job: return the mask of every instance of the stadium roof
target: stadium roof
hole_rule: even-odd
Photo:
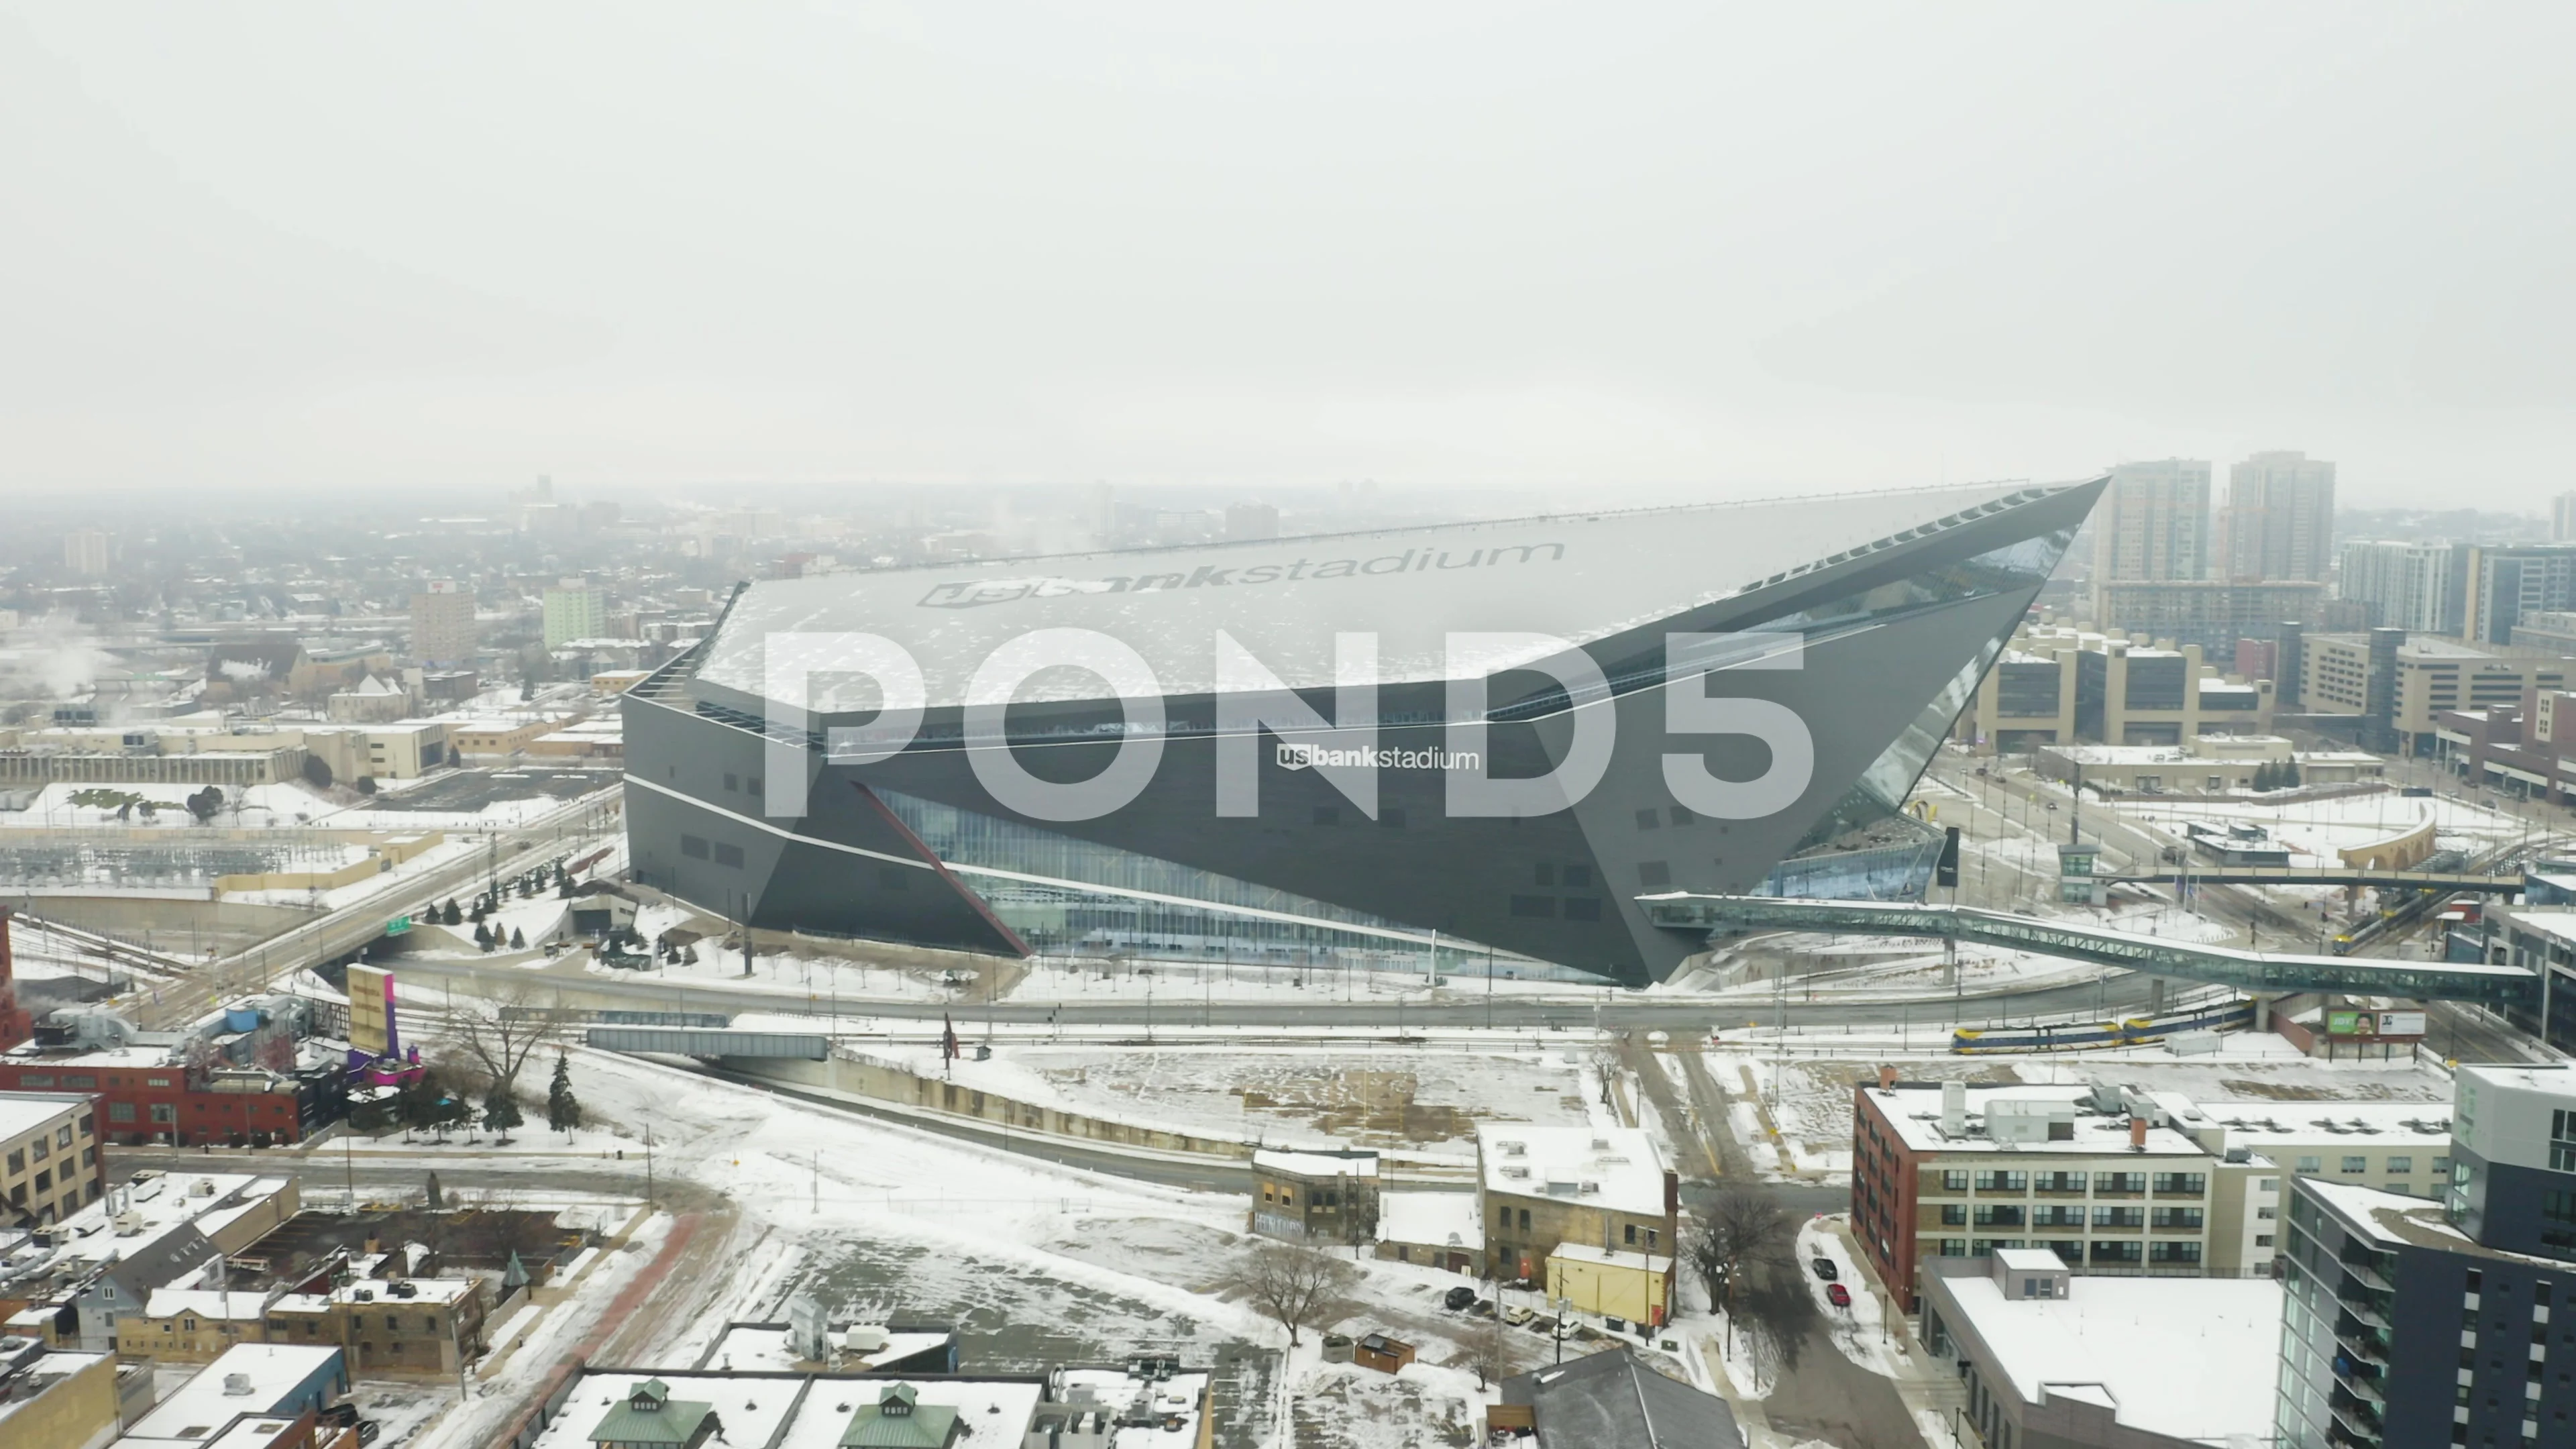
[[[976,668],[994,648],[1030,629],[1066,627],[1099,630],[1122,641],[1146,659],[1166,696],[1214,692],[1214,631],[1229,633],[1291,689],[1332,685],[1336,633],[1373,632],[1379,637],[1379,679],[1387,685],[1448,677],[1443,641],[1450,632],[1534,632],[1585,645],[1647,626],[1937,527],[1965,522],[1961,515],[2060,491],[2011,482],[1865,494],[1548,517],[841,574],[757,583],[738,598],[695,673],[698,683],[762,699],[771,640],[784,633],[880,635],[904,647],[922,668],[930,708],[959,704]],[[1034,677],[1017,696],[1024,701],[1096,699],[1103,693],[1090,675],[1059,669]],[[847,668],[847,646],[819,638],[801,643],[797,657],[814,670]],[[1542,658],[1548,649],[1523,647],[1477,657],[1477,674]],[[844,707],[873,710],[873,690]]]

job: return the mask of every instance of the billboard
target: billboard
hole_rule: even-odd
[[[2426,1033],[2426,1013],[2420,1010],[2365,1011],[2361,1010],[2333,1010],[2326,1014],[2326,1033],[2333,1037],[2382,1037],[2421,1036]]]
[[[393,977],[390,971],[361,965],[348,967],[347,986],[350,1003],[350,1043],[352,1047],[371,1056],[384,1056],[394,1051],[393,1004]]]

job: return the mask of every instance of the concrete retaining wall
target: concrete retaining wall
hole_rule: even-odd
[[[1091,1116],[975,1090],[878,1062],[838,1056],[822,1062],[774,1059],[739,1059],[726,1062],[732,1069],[791,1086],[804,1086],[872,1099],[913,1110],[1076,1142],[1111,1145],[1137,1150],[1188,1154],[1248,1162],[1253,1148],[1240,1141],[1192,1135]]]

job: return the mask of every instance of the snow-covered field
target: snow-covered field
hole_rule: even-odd
[[[1122,1121],[1208,1136],[1291,1146],[1339,1142],[1471,1156],[1476,1122],[1495,1118],[1577,1126],[1586,1122],[1586,1068],[1563,1052],[1413,1048],[1373,1052],[1215,1045],[1141,1050],[1007,1045],[990,1060],[947,1063],[949,1077],[976,1089]],[[943,1070],[934,1047],[870,1045],[864,1054],[935,1077]]]
[[[2529,826],[2509,815],[2461,800],[2435,797],[2404,797],[2393,791],[2276,806],[2256,799],[2169,801],[2146,798],[2123,799],[2116,807],[2121,816],[2177,833],[2187,821],[2208,824],[2246,823],[2262,825],[2272,838],[2291,851],[2294,866],[2337,865],[2339,850],[2361,847],[2405,833],[2429,819],[2435,826],[2437,846],[2471,852],[2529,834]]]

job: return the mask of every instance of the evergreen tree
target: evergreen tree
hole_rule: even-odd
[[[568,1054],[560,1053],[550,1082],[546,1108],[548,1125],[553,1130],[567,1134],[578,1128],[582,1121],[582,1107],[572,1088],[569,1076]]]
[[[445,901],[441,910],[440,924],[454,926],[462,923],[463,917],[455,898],[451,896]]]
[[[2287,787],[2294,788],[2298,787],[2301,783],[2300,773],[2295,758],[2284,763],[2284,782]]]
[[[558,898],[567,900],[572,899],[574,894],[572,880],[567,872],[557,870],[557,888],[556,893]]]
[[[512,1092],[504,1085],[496,1084],[486,1099],[482,1124],[501,1133],[505,1141],[509,1130],[522,1124],[524,1118]]]
[[[2252,787],[2255,792],[2260,793],[2268,792],[2276,787],[2275,766],[2268,761],[2258,765],[2252,780]]]
[[[527,944],[522,930],[514,927],[511,932],[509,940],[509,947],[514,950],[525,950]]]

